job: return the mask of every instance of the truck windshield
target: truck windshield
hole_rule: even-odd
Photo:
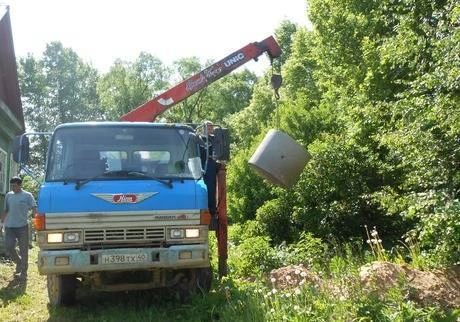
[[[191,139],[193,135],[189,129],[170,126],[144,126],[89,126],[65,127],[57,129],[54,134],[51,143],[47,166],[46,181],[68,181],[92,178],[108,172],[121,175],[104,176],[100,180],[114,180],[127,177],[122,174],[132,171],[139,172],[151,177],[160,178],[192,178],[192,173],[188,166],[188,160],[198,156],[198,148],[195,141]],[[130,177],[130,179],[142,179],[144,176]]]

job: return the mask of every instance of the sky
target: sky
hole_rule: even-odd
[[[215,0],[133,0],[126,1],[110,0],[0,0],[0,4],[9,4],[16,56],[23,57],[31,53],[37,58],[41,56],[48,42],[59,41],[66,47],[72,48],[85,62],[90,63],[101,72],[107,72],[117,58],[132,61],[143,51],[154,55],[167,65],[180,58],[195,56],[199,57],[203,64],[208,58],[216,61],[252,42],[262,40],[271,35],[283,20],[289,20],[303,26],[308,27],[305,0],[234,0],[229,1]],[[257,62],[249,62],[244,66],[257,73],[269,67],[269,59],[264,57]]]

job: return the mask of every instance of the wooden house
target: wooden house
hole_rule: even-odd
[[[9,190],[9,179],[17,173],[17,165],[12,158],[12,141],[15,136],[24,133],[25,127],[18,80],[17,66],[14,49],[9,10],[9,6],[0,5],[0,203],[1,211],[3,211],[4,196]]]

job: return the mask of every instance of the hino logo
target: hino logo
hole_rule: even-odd
[[[128,203],[129,204],[138,203],[154,195],[158,194],[158,192],[151,192],[147,193],[123,193],[115,194],[93,193],[92,195],[103,200],[116,204],[124,204]]]
[[[114,203],[136,203],[137,201],[137,196],[134,194],[122,194],[118,195],[113,195],[112,199]]]
[[[245,57],[243,53],[241,52],[236,55],[228,59],[224,62],[225,67],[229,67],[238,62],[244,59]]]

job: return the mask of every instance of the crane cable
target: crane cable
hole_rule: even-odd
[[[274,71],[273,63],[271,60],[271,83],[272,87],[274,90],[275,100],[276,98],[275,105],[275,110],[276,128],[279,128],[280,124],[279,113],[278,108],[279,110],[279,98],[280,100],[279,89],[282,84],[282,76],[279,74],[275,74]]]

